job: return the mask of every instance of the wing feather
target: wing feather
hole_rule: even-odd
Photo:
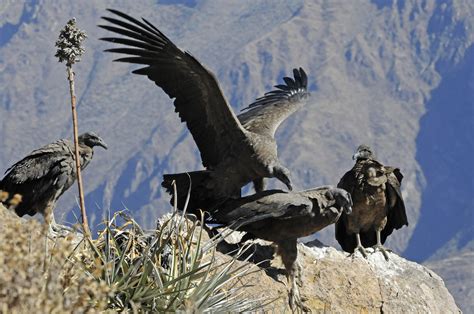
[[[288,216],[293,218],[305,215],[310,215],[313,205],[310,199],[297,193],[289,192],[285,192],[278,190],[271,190],[262,192],[251,196],[242,198],[235,202],[227,204],[225,213],[216,215],[215,220],[217,223],[235,224],[240,227],[270,218],[284,219]]]
[[[401,191],[401,183],[403,176],[398,168],[394,168],[391,172],[387,174],[388,180],[386,184],[386,196],[390,207],[388,211],[387,219],[387,223],[385,227],[381,233],[383,243],[388,236],[392,233],[394,229],[399,229],[405,225],[408,226],[408,220],[407,216],[404,202]]]
[[[353,252],[356,245],[355,237],[352,235],[348,235],[346,230],[347,228],[344,217],[344,216],[348,215],[343,211],[339,220],[335,224],[335,235],[336,239],[344,251],[349,252]],[[337,185],[337,187],[346,190],[349,194],[353,194],[354,190],[357,185],[357,175],[354,167],[344,174]]]
[[[174,103],[176,110],[182,121],[186,123],[200,151],[203,165],[211,168],[217,165],[232,153],[233,147],[240,147],[236,143],[244,144],[247,134],[225,99],[214,75],[202,65],[190,54],[181,50],[160,31],[144,18],[142,23],[136,19],[116,10],[107,10],[125,20],[108,17],[102,18],[115,26],[103,25],[98,26],[128,38],[121,38],[107,37],[102,40],[128,46],[127,48],[114,48],[105,51],[129,55],[114,61],[148,65],[132,72],[136,74],[145,75],[164,91],[171,98],[175,98]]]
[[[294,79],[287,77],[282,78],[287,85],[275,85],[277,89],[266,93],[263,97],[258,98],[255,102],[249,105],[238,117],[245,129],[258,134],[267,135],[273,137],[277,129],[282,122],[292,114],[302,107],[306,102],[309,96],[307,89],[307,76],[303,69],[299,68],[293,70]]]
[[[350,194],[352,195],[354,190],[357,185],[357,177],[356,173],[353,168],[345,173],[337,185],[337,188],[341,188],[345,190]]]
[[[60,195],[56,195],[59,187],[62,194],[67,188],[63,189],[65,181],[75,172],[73,156],[71,150],[72,143],[66,140],[59,140],[34,151],[8,169],[6,175],[0,182],[0,189],[8,192],[11,198],[15,194],[20,194],[22,197],[22,201],[15,209],[18,215],[22,216],[26,214],[34,215],[37,210],[45,210],[37,206],[44,206],[43,201],[55,196],[59,197]]]

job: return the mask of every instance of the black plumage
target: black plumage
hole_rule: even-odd
[[[51,214],[59,197],[73,184],[76,178],[76,172],[74,152],[74,143],[66,139],[62,139],[33,151],[24,158],[16,163],[7,170],[5,176],[0,182],[0,190],[8,193],[8,197],[2,201],[5,205],[9,206],[15,198],[21,202],[16,201],[14,207],[15,212],[20,216],[29,215],[34,216],[37,212],[46,215]],[[81,169],[86,168],[93,156],[93,146],[100,146],[106,149],[107,147],[104,141],[93,132],[87,132],[79,136],[79,146]],[[50,216],[53,221],[55,216]]]
[[[360,145],[353,157],[356,161],[355,166],[341,178],[338,187],[345,189],[350,193],[354,203],[352,215],[343,215],[336,225],[336,238],[344,251],[352,253],[357,249],[366,257],[366,252],[364,248],[373,246],[381,250],[387,260],[388,255],[383,247],[384,242],[394,229],[399,229],[408,223],[405,207],[401,191],[401,184],[403,177],[399,169],[383,165],[377,161],[371,149],[366,145]]]
[[[243,239],[258,238],[273,242],[277,245],[277,254],[281,256],[291,287],[290,292],[290,306],[294,309],[295,305],[302,306],[297,285],[297,281],[300,276],[300,268],[297,262],[297,239],[313,234],[318,231],[337,221],[343,211],[346,215],[352,212],[352,201],[349,193],[342,189],[327,186],[299,192],[286,192],[279,190],[264,191],[244,198],[226,201],[220,210],[215,211],[211,218],[212,222],[228,226],[232,229],[247,232]]]
[[[123,36],[102,38],[102,40],[123,45],[123,48],[113,48],[105,51],[130,55],[115,61],[141,64],[146,66],[132,72],[146,76],[151,80],[174,100],[175,110],[186,124],[201,154],[202,163],[206,170],[175,174],[165,174],[163,180],[163,185],[171,195],[174,191],[173,183],[177,185],[177,193],[178,209],[183,209],[191,182],[191,196],[187,210],[194,213],[198,208],[209,209],[214,207],[231,196],[240,197],[240,188],[253,180],[258,191],[264,188],[263,177],[274,177],[280,180],[291,190],[290,171],[280,163],[277,154],[277,147],[274,137],[275,131],[282,121],[302,106],[307,98],[307,77],[303,69],[294,69],[294,78],[283,78],[287,85],[278,85],[276,90],[266,94],[248,107],[246,111],[237,117],[226,100],[213,73],[202,65],[190,54],[181,50],[160,31],[145,19],[140,21],[116,10],[108,10],[120,18],[102,17],[113,25],[99,25],[104,29]]]

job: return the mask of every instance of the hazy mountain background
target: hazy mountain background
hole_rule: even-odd
[[[162,173],[200,169],[201,163],[194,142],[174,112],[171,100],[146,78],[129,74],[136,67],[112,62],[113,56],[102,52],[108,45],[97,40],[110,34],[96,26],[107,7],[119,9],[136,17],[143,16],[156,25],[179,46],[189,51],[216,73],[224,91],[236,111],[242,108],[276,84],[295,67],[302,66],[310,76],[311,102],[286,122],[277,134],[281,158],[291,171],[297,189],[302,189],[324,184],[335,184],[353,164],[351,157],[358,144],[366,143],[372,146],[383,163],[400,167],[405,175],[403,192],[406,200],[410,226],[394,233],[387,245],[407,258],[427,263],[443,276],[464,311],[473,311],[474,253],[473,149],[474,101],[474,3],[469,0],[388,0],[328,1],[248,0],[218,1],[206,0],[108,1],[0,0],[0,169],[2,173],[13,163],[35,148],[59,138],[71,136],[69,96],[64,65],[56,62],[54,44],[60,30],[73,15],[88,35],[85,57],[75,68],[81,131],[93,130],[99,133],[111,147],[107,152],[97,148],[95,158],[84,174],[87,194],[86,205],[94,224],[99,223],[109,208],[113,211],[129,208],[137,220],[151,228],[156,217],[169,210],[168,197],[159,187]],[[78,212],[75,202],[76,189],[72,187],[58,205],[56,217],[74,222],[71,210]],[[327,244],[336,245],[331,227],[317,236]]]

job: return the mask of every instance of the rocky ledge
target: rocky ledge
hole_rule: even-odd
[[[390,261],[386,261],[380,252],[373,253],[366,259],[357,254],[353,256],[330,247],[325,246],[316,241],[311,243],[298,245],[299,262],[302,267],[302,280],[303,284],[300,290],[306,305],[315,313],[461,313],[452,296],[448,291],[442,279],[431,270],[419,264],[407,260],[393,253],[389,253]],[[245,292],[247,297],[277,299],[272,303],[268,305],[268,309],[278,312],[288,311],[286,281],[279,258],[274,258],[268,265],[262,264],[260,270],[246,277],[242,284],[252,285]],[[269,243],[259,241],[254,244],[256,260],[264,261],[271,258],[272,248]]]

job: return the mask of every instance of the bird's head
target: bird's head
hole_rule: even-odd
[[[326,192],[326,196],[330,199],[335,201],[335,207],[340,208],[342,208],[345,212],[348,215],[352,213],[352,208],[353,204],[351,196],[346,190],[339,188],[331,188]]]
[[[106,143],[105,143],[103,139],[93,132],[87,132],[80,135],[79,134],[78,140],[79,138],[79,143],[81,143],[92,148],[95,146],[100,146],[107,150],[108,147]]]
[[[375,156],[371,148],[367,145],[365,145],[363,144],[358,147],[356,152],[355,153],[352,157],[353,160],[366,159],[375,159]]]

